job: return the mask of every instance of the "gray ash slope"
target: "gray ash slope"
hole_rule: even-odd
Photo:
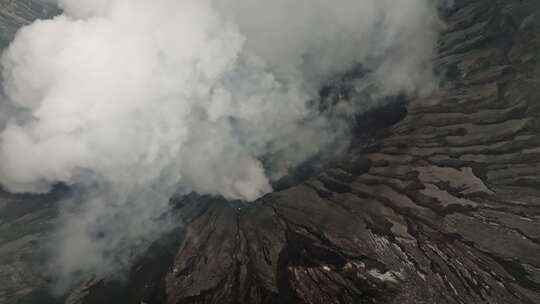
[[[401,121],[381,131],[372,145],[363,149],[352,149],[347,161],[331,167],[299,184],[268,195],[249,205],[210,198],[190,197],[175,202],[187,225],[185,229],[172,232],[150,248],[147,255],[133,266],[128,281],[123,284],[102,280],[92,280],[72,292],[64,302],[71,303],[401,303],[540,303],[540,106],[540,3],[534,0],[457,0],[452,10],[445,12],[447,27],[441,36],[435,65],[444,82],[435,96],[408,101],[406,115]],[[30,253],[40,233],[23,231],[7,241],[1,234],[0,257],[10,256],[11,260],[0,260],[0,279],[10,283],[10,291],[0,290],[0,301],[45,303],[37,288],[46,285],[46,276],[41,277],[21,259],[15,261],[11,252]],[[3,218],[2,233],[31,221],[46,222],[47,216],[29,211]],[[8,198],[2,197],[0,215],[7,210]]]
[[[540,298],[540,208],[537,191],[539,148],[537,99],[540,95],[538,91],[538,5],[533,1],[459,1],[447,15],[448,29],[442,34],[436,67],[447,79],[437,96],[409,101],[407,117],[387,130],[381,140],[368,150],[352,152],[349,162],[329,169],[299,185],[267,196],[249,206],[221,202],[209,203],[187,227],[186,237],[159,282],[141,280],[130,287],[133,302],[202,303],[539,303]],[[101,282],[91,286],[88,297],[107,294],[107,283]],[[74,303],[89,303],[82,292]]]

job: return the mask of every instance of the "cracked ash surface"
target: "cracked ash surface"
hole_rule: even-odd
[[[184,229],[174,231],[150,248],[148,255],[133,267],[127,286],[119,287],[105,280],[91,280],[68,297],[66,303],[338,303],[540,303],[540,31],[540,4],[534,0],[457,0],[454,9],[445,12],[447,27],[440,38],[436,67],[445,80],[440,90],[432,96],[407,102],[405,117],[397,123],[379,131],[372,145],[352,150],[348,159],[297,185],[269,195],[249,205],[209,198],[189,197],[175,202],[187,225]],[[34,239],[42,238],[39,231],[24,231],[11,239],[2,238],[0,246],[0,280],[8,282],[11,292],[0,292],[0,302],[17,303],[14,298],[36,294],[45,279],[19,259],[5,261],[6,252],[30,253]],[[0,233],[15,225],[22,226],[49,218],[45,215],[24,212],[7,218],[3,215]],[[11,204],[3,199],[0,209]],[[395,116],[391,109],[381,115]]]

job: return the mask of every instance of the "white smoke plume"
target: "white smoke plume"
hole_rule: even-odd
[[[2,57],[3,83],[6,99],[3,106],[11,109],[0,137],[0,183],[11,192],[45,193],[60,182],[79,190],[81,194],[71,202],[58,234],[58,270],[63,278],[79,272],[108,273],[132,250],[152,239],[169,225],[154,222],[166,210],[168,199],[178,191],[222,196],[226,198],[251,201],[271,191],[271,181],[305,160],[327,149],[343,136],[341,122],[329,120],[309,106],[324,81],[361,63],[372,71],[371,80],[387,94],[420,91],[434,84],[429,63],[435,45],[437,17],[436,4],[429,0],[274,0],[58,0],[64,13],[51,20],[37,21],[21,30]],[[262,159],[271,159],[270,166]]]

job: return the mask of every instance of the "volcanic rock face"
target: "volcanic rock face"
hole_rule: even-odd
[[[375,143],[365,147],[352,149],[348,159],[297,185],[269,195],[248,205],[211,198],[189,197],[175,202],[187,226],[166,236],[149,249],[148,254],[133,267],[128,281],[121,286],[102,280],[91,280],[68,297],[66,303],[315,303],[540,303],[540,193],[538,189],[540,174],[540,67],[540,3],[535,0],[456,0],[452,9],[442,9],[447,25],[441,37],[435,65],[444,83],[434,96],[409,101],[407,114],[400,122],[377,133]],[[10,241],[1,235],[0,254],[34,234],[23,233]],[[1,219],[9,223],[36,218],[34,213],[14,216],[9,219]],[[377,116],[396,117],[391,109]],[[14,299],[1,291],[0,300]],[[31,283],[16,285],[32,291]],[[43,286],[44,282],[34,282],[35,286]]]
[[[186,240],[181,246],[165,279],[165,295],[169,303],[540,303],[540,193],[537,189],[540,170],[539,110],[538,106],[540,75],[537,63],[540,44],[538,25],[539,4],[535,1],[479,1],[457,1],[451,11],[446,11],[447,27],[441,37],[436,65],[445,80],[438,94],[427,98],[410,101],[406,118],[389,129],[382,140],[366,151],[351,153],[349,163],[332,168],[300,185],[267,196],[252,205],[213,204],[189,225]]]

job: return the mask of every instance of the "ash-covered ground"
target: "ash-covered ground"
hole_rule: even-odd
[[[533,1],[457,0],[440,9],[444,23],[433,64],[441,88],[421,97],[394,95],[384,105],[352,117],[351,146],[334,159],[312,158],[289,176],[273,183],[274,191],[248,204],[206,195],[180,195],[171,199],[167,215],[179,224],[153,242],[147,250],[136,256],[124,275],[87,276],[86,282],[72,286],[60,296],[53,296],[55,279],[47,265],[58,214],[57,202],[74,194],[67,187],[57,186],[48,195],[15,195],[3,192],[0,197],[0,303],[21,303],[355,303],[540,303],[540,193],[538,189],[540,149],[538,100],[540,96],[540,5]],[[341,115],[332,111],[336,98],[352,102],[366,96],[351,93],[350,82],[365,76],[361,68],[337,78],[320,92],[326,102],[318,106],[329,115]],[[16,1],[5,1],[1,23],[12,29],[26,23]],[[33,17],[44,11],[32,10]]]

